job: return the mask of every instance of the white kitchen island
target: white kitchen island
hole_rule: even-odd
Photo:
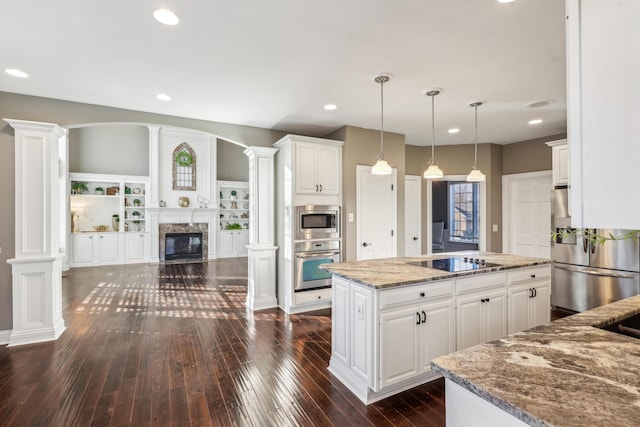
[[[550,271],[550,260],[492,253],[458,252],[407,258],[397,258],[329,264],[322,266],[333,273],[332,352],[329,369],[338,378],[360,399],[368,404],[440,377],[431,367],[431,359],[549,321]],[[470,270],[454,272],[434,269],[432,261],[441,261],[453,257],[486,260],[487,265],[477,265]]]

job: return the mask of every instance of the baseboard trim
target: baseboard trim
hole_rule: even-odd
[[[20,331],[15,329],[11,332],[8,343],[10,347],[14,346],[38,343],[43,342],[56,340],[64,331],[66,329],[65,324],[63,319],[60,319],[60,321],[52,327],[36,329],[27,329]]]

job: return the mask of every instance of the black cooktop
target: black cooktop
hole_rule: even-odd
[[[481,269],[483,268],[498,267],[500,264],[486,262],[484,259],[466,257],[462,258],[449,258],[416,262],[411,262],[409,264],[427,268],[437,269],[442,271],[451,272],[458,272]]]

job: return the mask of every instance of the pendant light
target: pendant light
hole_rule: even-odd
[[[388,175],[392,173],[391,167],[385,159],[383,151],[383,136],[384,132],[383,128],[384,122],[383,116],[384,116],[383,88],[384,84],[390,80],[390,75],[386,74],[384,75],[380,75],[374,78],[375,82],[380,84],[381,94],[381,119],[380,142],[380,151],[377,157],[377,162],[372,168],[371,173],[375,175]]]
[[[443,177],[443,171],[439,167],[435,157],[435,123],[434,102],[434,98],[442,91],[439,89],[433,89],[426,92],[426,95],[431,97],[432,129],[431,154],[431,159],[429,165],[427,169],[424,173],[423,177],[427,179],[435,179]]]
[[[477,138],[478,130],[478,126],[477,111],[477,107],[484,103],[480,101],[479,101],[469,103],[469,106],[474,108],[475,112],[475,132],[474,155],[474,164],[471,171],[468,175],[466,179],[469,182],[480,182],[485,181],[485,176],[477,167],[477,154],[478,136]]]

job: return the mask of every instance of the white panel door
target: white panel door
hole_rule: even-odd
[[[356,225],[357,233],[356,239],[358,260],[375,259],[390,257],[395,257],[397,253],[397,233],[396,229],[397,195],[396,187],[397,172],[394,168],[392,175],[371,175],[371,167],[358,165],[357,170],[357,216],[358,220]]]
[[[421,245],[421,177],[406,175],[405,178],[405,256],[416,256],[422,254]]]
[[[551,226],[551,202],[552,178],[549,173],[531,175],[523,173],[521,177],[515,176],[511,177],[505,182],[508,192],[505,231],[508,236],[508,241],[503,250],[509,253],[517,255],[546,258],[550,258]]]

